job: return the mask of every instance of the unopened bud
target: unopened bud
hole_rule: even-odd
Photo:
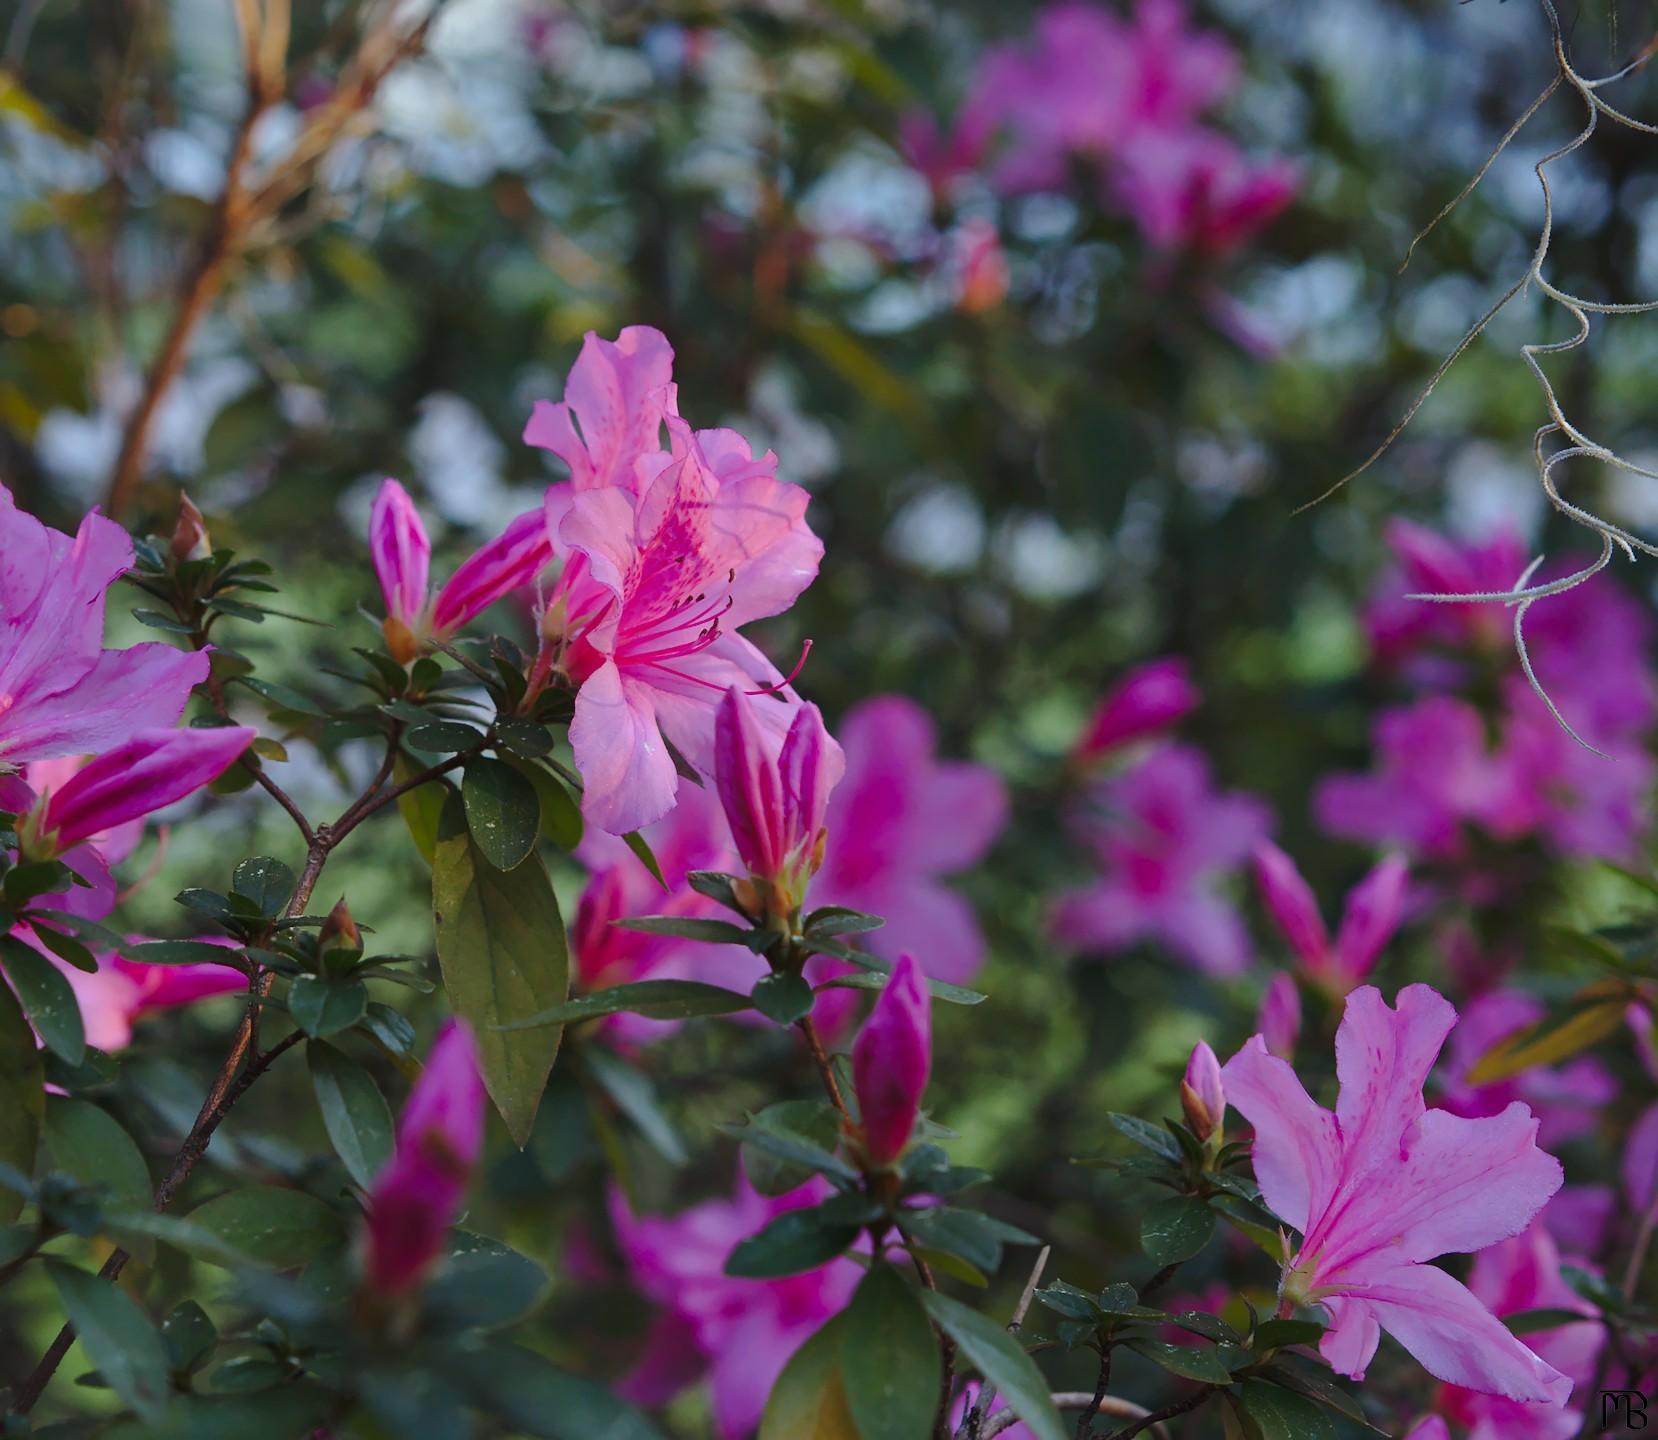
[[[422,648],[418,638],[408,625],[395,617],[389,616],[383,621],[383,630],[389,654],[398,663],[406,666],[419,657]]]
[[[211,556],[212,548],[202,514],[186,494],[180,491],[178,515],[170,545],[171,553],[175,561],[181,563],[205,559]]]
[[[1193,1049],[1180,1089],[1182,1109],[1189,1127],[1199,1140],[1207,1141],[1222,1127],[1225,1105],[1220,1066],[1211,1048],[1201,1040]]]
[[[336,949],[360,952],[362,948],[360,932],[349,910],[346,900],[342,897],[325,920],[318,934],[318,949],[322,954]]]

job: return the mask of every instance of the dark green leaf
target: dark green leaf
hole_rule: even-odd
[[[1201,1251],[1213,1234],[1215,1219],[1206,1202],[1195,1197],[1179,1196],[1151,1204],[1142,1215],[1141,1244],[1146,1255],[1157,1265],[1174,1264],[1191,1258]]]
[[[776,1217],[757,1234],[742,1241],[730,1253],[724,1268],[727,1275],[743,1278],[775,1278],[814,1269],[841,1254],[859,1234],[859,1226],[828,1223],[813,1208],[786,1212]]]
[[[647,869],[663,890],[668,889],[660,864],[649,844],[639,832],[635,831],[623,836],[623,841]]]
[[[283,914],[294,891],[297,879],[291,869],[280,860],[270,857],[255,857],[240,862],[234,869],[231,892],[250,901],[259,915],[266,919],[275,919]]]
[[[71,936],[37,923],[33,925],[33,932],[36,939],[56,956],[84,973],[96,973],[98,966],[97,960],[89,949],[78,940]]]
[[[41,1052],[19,1004],[8,987],[0,983],[0,1166],[8,1167],[25,1181],[33,1173],[44,1112],[44,1072]],[[25,1195],[8,1185],[0,1187],[0,1223],[8,1224],[17,1219],[25,1202]]]
[[[684,1165],[688,1157],[677,1130],[663,1112],[649,1077],[640,1070],[609,1051],[593,1046],[584,1057],[587,1069],[604,1092],[663,1158],[673,1165]]]
[[[1122,1342],[1131,1349],[1173,1374],[1193,1380],[1220,1385],[1230,1383],[1230,1373],[1213,1348],[1207,1346],[1170,1344],[1135,1335]]]
[[[1253,1339],[1254,1348],[1263,1351],[1294,1345],[1315,1345],[1324,1333],[1325,1327],[1316,1321],[1282,1318],[1274,1318],[1263,1321],[1257,1326]]]
[[[52,1257],[44,1263],[79,1341],[106,1383],[140,1416],[152,1422],[158,1419],[166,1405],[169,1392],[167,1356],[160,1336],[136,1303],[113,1283]]]
[[[579,807],[569,791],[542,763],[508,757],[507,762],[535,790],[540,806],[540,833],[563,851],[572,852],[580,843],[584,827]]]
[[[535,721],[516,717],[506,717],[496,720],[495,730],[505,748],[522,758],[532,760],[547,755],[553,748],[552,736],[545,725]]]
[[[1522,1336],[1574,1324],[1596,1323],[1596,1317],[1563,1308],[1540,1308],[1513,1313],[1500,1317],[1511,1333]]]
[[[842,1332],[840,1367],[845,1383],[846,1399],[862,1440],[928,1440],[939,1403],[942,1372],[940,1349],[926,1312],[911,1287],[887,1263],[873,1263],[854,1294]]]
[[[11,936],[0,937],[0,951],[7,977],[43,1044],[69,1065],[78,1066],[85,1056],[85,1035],[78,1003],[67,978],[45,955]]]
[[[204,1364],[218,1340],[216,1327],[201,1306],[192,1300],[186,1300],[174,1308],[162,1322],[161,1330],[171,1369],[176,1374],[189,1374]]]
[[[527,1257],[493,1239],[461,1231],[451,1233],[440,1270],[427,1289],[427,1309],[435,1319],[460,1329],[490,1328],[515,1322],[533,1308],[547,1284],[546,1271]]]
[[[904,1228],[914,1235],[928,1249],[956,1255],[988,1275],[1000,1267],[1003,1244],[1007,1243],[1026,1244],[1035,1242],[1035,1237],[980,1212],[941,1208],[908,1212],[903,1217]]]
[[[307,1047],[308,1066],[313,1087],[329,1138],[348,1173],[361,1186],[368,1188],[392,1155],[394,1127],[390,1109],[371,1075],[354,1060],[326,1042],[312,1041]]]
[[[1135,1143],[1165,1159],[1177,1162],[1182,1158],[1178,1145],[1168,1132],[1158,1126],[1134,1116],[1112,1112],[1106,1116],[1112,1126]]]
[[[832,1318],[794,1352],[772,1390],[763,1415],[758,1440],[863,1440],[850,1411],[841,1369],[841,1358],[847,1322],[844,1312]]]
[[[103,1187],[108,1206],[121,1210],[149,1208],[152,1198],[149,1170],[136,1144],[110,1115],[93,1103],[60,1096],[48,1096],[43,1127],[53,1167],[84,1185]],[[154,1246],[139,1245],[140,1258],[150,1259]]]
[[[338,980],[309,975],[298,975],[291,980],[287,1001],[293,1019],[313,1040],[336,1034],[357,1024],[365,1014],[368,997],[366,985],[355,979]]]
[[[1246,1379],[1241,1383],[1238,1392],[1244,1410],[1259,1429],[1263,1440],[1337,1440],[1337,1430],[1329,1415],[1316,1403],[1300,1394],[1262,1380]]]
[[[755,1009],[779,1025],[790,1025],[811,1013],[815,995],[809,983],[800,975],[791,973],[773,973],[763,977],[755,984],[751,996]]]
[[[500,1028],[515,1030],[558,1024],[562,1025],[625,1011],[656,1019],[678,1019],[735,1012],[751,1009],[751,998],[735,991],[695,981],[656,980],[615,987],[585,995]]]
[[[462,790],[466,817],[476,849],[498,870],[509,871],[517,867],[532,852],[541,824],[540,803],[534,786],[512,766],[498,760],[479,757],[468,762],[463,773]]]
[[[882,917],[848,907],[832,905],[817,908],[805,917],[804,926],[805,932],[832,936],[868,932],[884,927],[885,921]]]
[[[710,918],[667,916],[643,916],[622,919],[611,922],[618,928],[644,933],[665,935],[711,943],[727,943],[747,946],[754,931],[721,920]]]
[[[403,740],[408,747],[429,754],[450,754],[468,750],[481,746],[485,738],[483,732],[472,726],[458,722],[440,720],[417,725],[406,733]]]
[[[460,1373],[460,1378],[475,1385],[475,1404],[505,1421],[514,1431],[545,1440],[665,1440],[660,1430],[601,1383],[557,1369],[541,1356],[519,1346],[501,1343],[487,1346]]]
[[[1063,1317],[1080,1321],[1095,1322],[1099,1316],[1099,1311],[1091,1294],[1066,1282],[1057,1281],[1035,1292],[1035,1298],[1046,1308]]]
[[[822,1101],[792,1100],[778,1102],[762,1111],[749,1122],[751,1128],[759,1128],[775,1135],[792,1136],[801,1147],[825,1156],[831,1155],[838,1142],[840,1130],[839,1116],[832,1106]],[[740,1150],[743,1166],[750,1182],[759,1193],[769,1196],[783,1195],[809,1180],[817,1172],[815,1168],[784,1157],[762,1147],[746,1144]]]
[[[149,608],[134,608],[131,613],[142,625],[169,633],[188,636],[194,634],[194,627],[187,623],[181,622],[175,615],[171,615]]]
[[[1001,1393],[1010,1408],[1039,1440],[1068,1440],[1067,1433],[1051,1400],[1048,1383],[1020,1344],[1002,1327],[972,1309],[940,1293],[928,1291],[920,1298],[934,1321],[955,1341],[961,1356]]]
[[[187,1217],[192,1224],[253,1259],[282,1270],[302,1265],[342,1238],[343,1228],[337,1212],[306,1192],[272,1186],[255,1186],[229,1192],[199,1206]]]
[[[234,680],[280,709],[310,716],[326,718],[329,712],[303,693],[286,685],[238,675]]]
[[[719,1127],[743,1144],[810,1171],[833,1175],[845,1180],[855,1180],[858,1172],[830,1151],[829,1146],[795,1129],[796,1117],[781,1105],[774,1105],[753,1116],[742,1126],[728,1125]],[[838,1126],[835,1135],[838,1140]]]
[[[129,959],[147,964],[167,965],[212,964],[226,965],[239,970],[246,970],[246,964],[239,950],[202,941],[188,940],[162,940],[125,945],[122,952]]]

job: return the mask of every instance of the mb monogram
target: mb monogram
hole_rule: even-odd
[[[1647,1398],[1642,1392],[1634,1390],[1602,1390],[1600,1394],[1600,1428],[1602,1432],[1644,1430],[1648,1427]]]

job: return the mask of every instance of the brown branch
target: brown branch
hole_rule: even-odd
[[[853,1123],[850,1111],[843,1096],[830,1059],[812,1020],[808,1015],[798,1022],[798,1027],[806,1040],[829,1098],[846,1126],[850,1127]]]

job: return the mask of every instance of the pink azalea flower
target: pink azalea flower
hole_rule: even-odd
[[[741,439],[726,431],[692,432],[673,420],[674,458],[639,494],[620,486],[585,489],[560,484],[549,489],[546,512],[554,549],[566,563],[543,616],[542,633],[556,653],[555,665],[579,687],[569,738],[585,783],[583,809],[590,821],[616,834],[634,830],[668,813],[680,788],[668,742],[702,773],[713,771],[714,710],[727,688],[774,690],[779,696],[756,711],[779,745],[799,702],[775,668],[737,629],[753,620],[783,612],[815,576],[823,546],[805,523],[806,491],[775,479],[775,457],[754,459]]]
[[[942,879],[980,863],[1006,822],[1008,803],[1005,785],[993,771],[976,763],[938,759],[934,726],[923,708],[903,696],[888,695],[867,700],[848,711],[839,729],[845,755],[845,774],[829,800],[825,860],[812,885],[813,903],[841,905],[884,916],[885,927],[856,937],[864,947],[890,960],[912,952],[930,977],[954,983],[968,983],[983,964],[985,943],[969,900]]]
[[[445,640],[503,596],[530,584],[553,557],[541,509],[517,516],[498,537],[469,556],[433,598],[429,592],[430,543],[413,502],[399,482],[389,478],[383,481],[370,518],[370,550],[386,606],[385,633],[389,652],[403,664],[413,660],[429,642]]]
[[[1200,1041],[1192,1050],[1180,1087],[1182,1109],[1188,1124],[1200,1140],[1207,1140],[1221,1128],[1226,1104],[1222,1077],[1218,1060],[1208,1043]]]
[[[1090,760],[1171,728],[1199,705],[1202,696],[1191,679],[1188,662],[1179,657],[1163,657],[1130,670],[1102,699],[1073,752],[1077,760]]]
[[[376,1178],[368,1198],[364,1240],[365,1281],[375,1293],[388,1297],[403,1294],[419,1283],[441,1252],[447,1231],[457,1218],[482,1151],[485,1121],[485,1093],[473,1034],[465,1021],[452,1017],[439,1031],[421,1074],[413,1086],[398,1123],[394,1155]]]
[[[1215,975],[1238,974],[1248,963],[1250,942],[1238,912],[1215,891],[1216,882],[1245,862],[1271,827],[1268,809],[1253,796],[1213,791],[1208,765],[1198,751],[1174,744],[1157,750],[1128,772],[1096,782],[1090,793],[1096,807],[1082,822],[1082,836],[1097,854],[1104,875],[1095,886],[1062,898],[1055,929],[1062,940],[1092,950],[1117,951],[1145,938],[1157,940],[1194,967]]]
[[[1432,1064],[1457,1018],[1452,1006],[1428,986],[1414,985],[1401,990],[1395,1010],[1370,986],[1349,995],[1335,1044],[1340,1090],[1335,1114],[1314,1103],[1288,1064],[1268,1054],[1262,1036],[1253,1037],[1223,1070],[1228,1099],[1255,1127],[1254,1168],[1268,1206],[1303,1237],[1285,1266],[1282,1295],[1293,1304],[1322,1304],[1333,1318],[1319,1349],[1335,1371],[1362,1380],[1384,1327],[1433,1375],[1447,1383],[1516,1400],[1563,1405],[1572,1380],[1516,1339],[1467,1288],[1428,1262],[1443,1254],[1477,1252],[1524,1231],[1561,1184],[1561,1166],[1536,1145],[1537,1122],[1519,1103],[1495,1117],[1470,1119],[1426,1108],[1421,1092]]]
[[[1630,1206],[1637,1214],[1646,1214],[1658,1201],[1658,1102],[1644,1111],[1630,1131],[1625,1143],[1622,1165],[1622,1178]]]
[[[0,769],[31,761],[103,751],[124,743],[139,731],[175,724],[193,687],[207,677],[208,655],[154,643],[108,650],[101,648],[106,590],[130,567],[134,551],[124,529],[94,512],[84,518],[75,537],[58,532],[17,509],[10,492],[0,485]]]
[[[1152,246],[1164,250],[1186,250],[1215,257],[1231,253],[1280,214],[1291,203],[1299,186],[1297,168],[1281,159],[1252,163],[1227,136],[1199,127],[1140,135],[1122,151],[1110,173],[1110,189]]]
[[[949,278],[955,307],[966,315],[978,315],[994,309],[1007,297],[1010,281],[1009,265],[996,226],[982,219],[968,219],[947,240],[946,272]]]
[[[852,1046],[854,1089],[858,1099],[865,1155],[875,1168],[887,1168],[904,1152],[915,1124],[931,1067],[930,996],[920,967],[908,954],[899,960]]]
[[[1302,1010],[1300,993],[1293,976],[1280,970],[1274,974],[1265,991],[1257,1017],[1257,1029],[1262,1035],[1269,1053],[1285,1060],[1292,1060],[1302,1025]]]
[[[617,1242],[638,1287],[665,1312],[653,1328],[644,1357],[620,1388],[629,1399],[644,1405],[658,1405],[704,1376],[710,1387],[715,1428],[720,1440],[743,1440],[754,1432],[775,1382],[793,1352],[849,1301],[863,1271],[844,1257],[805,1273],[769,1281],[729,1277],[722,1272],[732,1249],[781,1214],[824,1200],[829,1188],[818,1180],[778,1198],[760,1196],[740,1174],[731,1200],[711,1200],[671,1216],[635,1216],[618,1189],[612,1191],[611,1210]]]
[[[1267,911],[1310,977],[1337,994],[1344,994],[1367,976],[1376,958],[1400,925],[1409,870],[1402,856],[1391,855],[1383,859],[1349,892],[1339,932],[1332,944],[1312,892],[1292,859],[1270,841],[1262,841],[1255,851],[1256,876]]]
[[[1529,1027],[1544,1018],[1544,1007],[1530,996],[1510,989],[1489,992],[1469,1002],[1462,1011],[1460,1024],[1451,1039],[1449,1061],[1439,1103],[1450,1112],[1472,1118],[1500,1114],[1515,1100],[1525,1101],[1539,1120],[1539,1143],[1552,1148],[1594,1131],[1602,1109],[1618,1095],[1617,1080],[1594,1056],[1581,1056],[1558,1068],[1535,1067],[1509,1079],[1481,1085],[1470,1084],[1467,1077],[1479,1060],[1502,1040]]]

